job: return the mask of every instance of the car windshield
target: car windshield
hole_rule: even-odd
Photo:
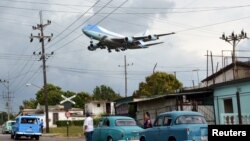
[[[134,120],[130,119],[118,119],[120,120],[116,120],[116,126],[136,126],[136,122]]]
[[[36,124],[37,123],[37,119],[35,118],[22,118],[21,121],[21,123],[26,124]]]
[[[206,121],[204,117],[196,115],[182,115],[184,116],[179,116],[176,120],[176,124],[206,124]]]
[[[15,123],[16,122],[11,122],[11,125],[14,125]]]

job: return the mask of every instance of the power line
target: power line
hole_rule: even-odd
[[[112,13],[115,14],[146,14],[144,15],[153,14],[166,14],[170,13],[174,14],[183,13],[189,13],[204,12],[215,11],[226,10],[230,9],[243,8],[250,7],[250,5],[243,5],[241,6],[237,6],[225,7],[221,7],[215,8],[217,7],[207,9],[195,8],[194,9],[196,10],[182,11],[177,11],[159,12],[160,11],[152,12],[123,12],[125,13],[120,12]],[[38,11],[41,9],[23,7],[9,6],[4,5],[0,5],[0,7],[5,8],[17,9],[21,10]],[[43,9],[43,11],[48,12],[52,12],[69,13],[82,13],[79,11],[75,11],[57,10]],[[170,9],[168,10],[175,9],[182,9],[180,8],[157,8],[159,9],[164,9],[162,10]],[[97,13],[100,14],[110,14],[107,12],[103,12],[101,13]],[[118,8],[116,7],[106,7],[109,8]],[[153,10],[158,9],[156,8],[150,8]],[[149,8],[140,8],[143,9],[151,9]],[[95,13],[88,13],[91,14],[97,14]],[[140,9],[138,8],[133,8],[136,9]]]
[[[100,0],[99,0],[95,2],[92,7],[91,7],[86,11],[83,13],[75,20],[63,30],[59,33],[58,34],[58,35],[54,37],[54,40],[61,35],[73,25],[85,15],[88,13],[86,12],[88,12],[100,2]],[[50,46],[52,46],[58,42],[55,42],[55,43]]]
[[[85,23],[93,18],[96,14],[93,15],[86,20],[75,28],[70,32],[68,34],[61,38],[62,39],[50,45],[49,47],[53,46],[59,42],[66,38],[81,26]],[[104,9],[107,5],[111,3],[113,0],[110,0],[110,1],[106,3],[103,7],[98,10],[97,13]],[[72,42],[78,38],[80,37],[80,35],[78,36],[71,41],[67,43],[66,44],[66,45]],[[65,46],[64,44],[63,46],[57,49],[55,50],[57,50]]]
[[[188,7],[190,8],[176,7],[173,8],[169,7],[151,7],[135,6],[124,6],[120,8],[125,9],[148,9],[157,10],[161,9],[166,10],[166,9],[173,10],[177,9],[178,10],[189,9],[193,9],[210,10],[229,9],[238,8],[242,8],[249,7],[250,5],[250,4],[246,4],[244,5],[228,6],[223,6],[201,7]],[[9,2],[24,3],[33,4],[46,5],[50,5],[63,6],[67,7],[71,6],[76,7],[93,7],[89,5],[76,4],[64,3],[60,3],[44,2],[24,1],[26,0],[3,0]],[[107,6],[107,8],[118,8],[115,6]],[[96,6],[99,7],[101,6]],[[89,0],[88,2],[90,2]]]

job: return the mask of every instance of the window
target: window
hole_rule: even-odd
[[[163,116],[160,117],[155,121],[154,126],[162,126],[163,120]]]
[[[233,113],[233,105],[232,98],[227,98],[229,99],[224,99],[224,109],[225,113]]]
[[[22,118],[21,121],[22,124],[36,124],[37,123],[37,119],[35,118]]]
[[[135,120],[125,119],[119,119],[117,120],[116,121],[116,126],[136,126],[136,124]]]
[[[59,120],[58,113],[53,113],[53,124],[57,124],[55,123]]]
[[[206,122],[205,118],[201,116],[193,115],[182,115],[184,116],[179,116],[176,120],[176,124],[205,124]]]
[[[104,126],[108,126],[109,127],[110,126],[110,122],[109,119],[106,119],[103,124]]]
[[[97,103],[97,107],[100,107],[100,103]]]
[[[170,117],[166,117],[165,116],[163,125],[166,126],[170,126],[172,119]]]

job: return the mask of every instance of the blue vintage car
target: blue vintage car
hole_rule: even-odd
[[[208,130],[208,126],[204,117],[201,113],[197,112],[187,111],[171,111],[173,112],[168,112],[158,115],[154,123],[152,128],[145,129],[144,131],[140,133],[140,141],[185,141],[207,141]]]
[[[139,131],[140,133],[143,129],[141,127],[137,126],[136,122],[133,118],[124,116],[108,116],[106,117],[102,117],[97,128],[94,129],[93,137],[93,141],[121,141],[130,140],[132,141],[137,140],[139,141]]]
[[[39,118],[35,116],[19,116],[16,118],[16,122],[13,127],[11,134],[11,138],[18,139],[23,136],[25,137],[36,138],[34,139],[39,140],[39,138],[41,135],[40,127],[39,122]]]

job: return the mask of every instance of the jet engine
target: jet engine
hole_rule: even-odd
[[[151,40],[155,40],[159,39],[159,37],[155,35],[148,35],[148,39]]]
[[[94,46],[94,44],[90,44],[88,47],[88,50],[93,51],[97,49],[98,47],[99,49],[99,46],[95,44]]]
[[[133,43],[134,39],[131,37],[126,37],[125,36],[124,41],[128,43]]]

